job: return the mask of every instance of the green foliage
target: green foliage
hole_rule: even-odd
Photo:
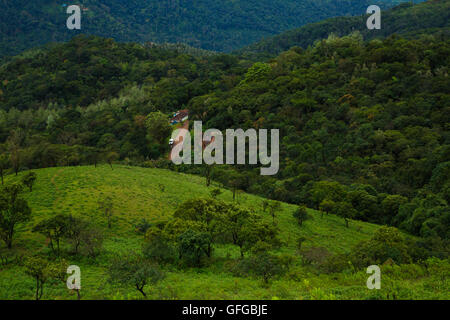
[[[36,282],[36,286],[35,299],[38,300],[42,299],[44,285],[47,281],[53,278],[62,281],[68,266],[66,261],[62,260],[58,262],[50,262],[38,256],[32,256],[34,257],[29,257],[25,260],[24,265],[26,274],[34,278]]]
[[[212,190],[211,189],[210,195],[211,193],[211,197],[215,199],[221,194],[222,194],[222,192],[220,188],[216,188]]]
[[[66,29],[66,20],[68,16],[60,2],[47,1],[43,2],[17,1],[5,3],[0,14],[0,56],[21,52],[25,49],[50,42],[69,40],[74,34],[93,34],[122,41],[150,42],[154,46],[154,42],[165,43],[181,43],[211,50],[230,51],[279,32],[330,17],[346,15],[361,15],[371,3],[365,0],[350,1],[346,0],[308,0],[296,1],[292,0],[226,1],[199,0],[194,2],[149,0],[144,2],[136,0],[121,1],[113,0],[102,2],[91,0],[84,0],[79,4],[88,11],[82,11],[82,27],[80,31]],[[383,0],[382,5],[391,6],[399,1],[393,0]],[[22,54],[27,57],[39,54],[39,49]],[[196,52],[185,45],[180,45],[176,47],[189,52]]]
[[[189,229],[179,236],[178,243],[178,251],[180,259],[188,266],[196,267],[200,267],[202,264],[202,258],[211,255],[210,250],[212,243],[211,235],[205,232],[200,232]]]
[[[22,183],[29,188],[30,192],[32,191],[32,188],[37,178],[36,173],[32,172],[30,172],[28,173],[22,177]]]
[[[251,67],[248,70],[244,77],[243,83],[247,83],[255,81],[261,81],[265,79],[270,73],[271,71],[271,66],[266,63],[257,62]]]
[[[4,186],[1,191],[0,198],[0,236],[10,250],[12,248],[13,240],[16,230],[17,225],[28,221],[31,217],[31,209],[26,200],[21,197],[21,193],[23,192],[23,186],[19,184],[16,183]]]
[[[264,285],[263,276],[250,271],[237,276],[230,271],[230,266],[237,264],[241,261],[239,246],[232,244],[230,232],[235,228],[239,231],[239,223],[220,237],[220,232],[212,245],[214,250],[210,259],[203,255],[203,267],[190,269],[178,268],[176,239],[189,228],[200,231],[205,226],[197,221],[173,219],[173,214],[182,203],[196,197],[212,201],[211,197],[202,177],[173,172],[169,170],[118,165],[112,173],[107,165],[50,168],[35,170],[38,178],[33,192],[22,194],[33,209],[34,224],[54,217],[53,210],[70,216],[72,231],[88,229],[89,224],[104,231],[103,252],[94,260],[83,256],[88,253],[81,243],[79,250],[84,255],[73,255],[76,233],[72,240],[66,236],[61,244],[61,254],[82,269],[82,299],[139,299],[143,296],[132,283],[98,281],[109,274],[109,268],[114,260],[144,246],[142,261],[160,264],[166,276],[159,285],[145,286],[143,290],[149,299],[270,299],[275,296],[282,299],[385,299],[394,293],[398,299],[448,299],[448,283],[446,275],[445,244],[436,240],[414,239],[415,247],[407,241],[407,251],[413,261],[427,260],[432,249],[436,258],[428,270],[421,264],[381,265],[383,283],[382,288],[376,295],[365,287],[367,276],[364,265],[360,271],[351,266],[343,255],[363,240],[369,240],[380,226],[355,220],[347,230],[340,218],[331,213],[321,218],[319,212],[307,208],[308,213],[315,218],[299,229],[292,215],[299,206],[283,203],[283,210],[277,214],[277,237],[282,243],[270,243],[270,237],[250,242],[245,258],[267,252],[279,258],[282,272],[270,278],[269,283]],[[28,226],[22,229],[12,250],[0,248],[1,267],[0,280],[0,298],[5,299],[34,299],[36,294],[29,288],[35,288],[35,278],[26,276],[21,255],[39,252],[46,255],[45,239]],[[222,189],[221,201],[235,208],[229,210],[244,217],[246,211],[260,216],[258,222],[272,228],[272,217],[262,213],[261,203],[264,199],[248,193],[239,206],[232,202],[232,190]],[[324,247],[333,255],[320,264],[313,262],[309,265],[303,265],[297,255],[297,240],[303,236],[303,248]],[[45,282],[43,299],[77,299],[77,295],[56,278]],[[112,225],[112,229],[106,229],[103,215],[98,209],[98,201],[107,195],[113,198],[117,207],[117,222]],[[135,232],[135,226],[144,217],[152,225],[144,239]],[[4,181],[7,185],[20,178],[27,172],[19,172],[19,178],[9,174]],[[157,248],[147,256],[145,246],[149,242]],[[166,252],[170,252],[168,262],[160,258]],[[157,184],[164,184],[167,190],[162,193]],[[337,254],[340,258],[332,259]]]
[[[146,299],[147,294],[144,290],[146,286],[156,284],[164,278],[164,274],[157,265],[151,264],[147,262],[138,256],[130,254],[130,255],[118,257],[111,263],[109,270],[109,281],[113,283],[117,283],[128,286],[132,286],[142,294]]]
[[[300,227],[302,226],[303,222],[309,219],[311,219],[311,217],[307,212],[307,211],[306,207],[302,206],[300,206],[293,214],[293,216],[297,221]]]
[[[150,136],[154,139],[161,145],[163,145],[169,137],[172,130],[171,126],[169,124],[168,117],[160,112],[151,112],[147,117],[146,122],[146,126],[149,132]]]
[[[70,228],[71,218],[65,215],[59,214],[51,218],[41,221],[37,225],[33,227],[33,232],[37,232],[42,234],[49,239],[49,247],[53,250],[55,250],[59,255],[60,251],[60,241],[63,237],[67,235],[68,231]],[[53,241],[55,241],[57,246],[55,249]]]
[[[339,36],[344,36],[356,30],[362,33],[364,39],[369,40],[376,38],[388,37],[393,34],[399,34],[410,37],[416,37],[420,34],[428,35],[446,33],[448,34],[449,22],[445,13],[450,9],[450,5],[449,1],[427,1],[419,4],[404,3],[392,9],[383,10],[381,14],[383,27],[379,30],[368,30],[366,26],[366,21],[369,15],[364,15],[365,10],[363,10],[353,17],[346,16],[327,19],[319,22],[308,24],[302,27],[284,32],[276,36],[267,38],[243,48],[237,51],[237,52],[253,59],[259,59],[274,56],[295,46],[306,48],[317,41],[328,38],[329,34],[335,34]]]
[[[247,258],[242,259],[235,268],[235,273],[240,274],[252,274],[257,276],[261,278],[266,286],[272,278],[283,274],[284,271],[282,262],[280,258],[274,255],[267,253],[258,253],[260,254],[253,255]]]
[[[409,254],[407,245],[403,237],[397,229],[392,227],[381,227],[370,240],[359,243],[352,251],[351,258],[354,265],[360,268],[367,267],[371,265],[381,265],[390,259],[398,264],[411,263],[411,257]]]
[[[146,240],[142,248],[143,254],[146,258],[159,264],[171,264],[175,263],[178,257],[175,245],[170,240],[163,232],[163,230],[157,227],[152,227],[147,230],[146,237],[145,235]]]

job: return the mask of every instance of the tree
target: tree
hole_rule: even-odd
[[[68,240],[73,246],[73,253],[78,254],[81,245],[83,241],[84,235],[85,230],[88,230],[89,224],[85,221],[79,218],[69,215],[67,219],[67,227],[63,236],[63,238]]]
[[[111,227],[111,222],[113,214],[113,205],[112,198],[108,196],[98,202],[100,210],[102,210],[105,217],[106,217],[109,230]]]
[[[30,172],[26,174],[22,177],[22,183],[29,188],[30,192],[32,192],[32,188],[37,178],[37,177],[36,173],[32,172]]]
[[[187,229],[195,230],[197,232],[205,232],[209,234],[211,240],[208,245],[207,256],[210,257],[212,253],[212,245],[216,238],[221,235],[221,228],[224,218],[228,211],[228,206],[222,201],[214,199],[205,199],[200,198],[196,199],[191,199],[184,202],[180,205],[174,213],[174,218],[183,221],[183,228],[178,236],[183,232],[187,231]]]
[[[169,123],[168,117],[159,111],[153,112],[148,115],[146,121],[146,125],[149,135],[155,139],[160,145],[164,145],[166,140],[170,136],[172,129]]]
[[[27,258],[24,263],[25,273],[32,277],[36,280],[36,284],[35,299],[38,300],[42,299],[44,285],[48,280],[53,278],[62,281],[64,281],[68,264],[65,260],[61,260],[57,262],[50,262],[40,257],[36,256]]]
[[[294,211],[293,216],[297,221],[300,227],[301,225],[302,227],[303,222],[311,218],[307,212],[307,211],[306,207],[302,206],[299,206],[295,212]]]
[[[351,219],[356,216],[356,211],[349,202],[338,202],[336,205],[334,213],[339,216],[343,218],[344,218],[345,224],[348,229],[349,226],[349,219]]]
[[[176,254],[175,248],[169,239],[164,235],[163,230],[156,226],[153,226],[147,230],[145,237],[145,242],[142,249],[144,256],[152,261],[155,261],[160,264],[170,263],[174,262]]]
[[[205,167],[205,171],[206,185],[208,187],[210,186],[211,182],[212,175],[213,165],[211,165],[205,164],[204,167]]]
[[[322,212],[324,212],[328,215],[334,208],[335,206],[335,202],[332,200],[328,199],[324,199],[320,204],[319,206],[319,210]]]
[[[119,155],[116,152],[112,151],[107,153],[106,158],[107,163],[109,164],[112,170],[113,170],[113,168],[112,164],[119,159]]]
[[[102,248],[103,242],[104,237],[102,232],[97,228],[91,225],[84,220],[70,215],[67,218],[67,227],[64,234],[63,238],[68,240],[73,246],[73,253],[77,254],[80,252],[94,259],[100,252]]]
[[[274,277],[282,274],[284,270],[280,259],[276,256],[266,252],[262,253],[259,253],[248,258],[241,260],[238,265],[237,268],[239,271],[245,274],[253,274],[257,276],[261,277],[265,285],[269,284],[269,281]]]
[[[268,206],[269,212],[273,219],[273,223],[275,224],[275,220],[277,212],[281,210],[281,203],[277,201],[271,201]]]
[[[15,172],[16,177],[17,175],[21,165],[21,149],[20,149],[22,142],[24,138],[24,134],[22,130],[20,129],[16,129],[15,131],[14,129],[8,139],[8,144],[10,156],[10,161],[12,165]]]
[[[104,236],[103,238],[103,234],[100,229],[90,226],[83,230],[80,235],[82,248],[88,257],[95,258],[100,252],[102,248],[103,242]]]
[[[222,193],[221,189],[217,188],[216,188],[210,191],[210,193],[212,198],[215,199],[221,194],[222,194]]]
[[[261,217],[247,210],[236,205],[230,205],[223,224],[221,224],[221,229],[224,234],[229,234],[231,238],[232,243],[240,248],[241,259],[243,258],[246,252],[252,249],[259,241],[274,245],[278,245],[277,233],[277,229],[273,226],[263,222]]]
[[[29,257],[25,262],[25,272],[36,280],[36,286],[35,299],[40,300],[42,296],[44,283],[47,281],[49,275],[48,272],[48,261],[42,258],[38,257]]]
[[[95,168],[96,168],[98,163],[100,159],[100,153],[98,149],[94,147],[88,147],[86,148],[85,149],[85,153],[87,160],[91,163],[93,163]]]
[[[263,200],[261,204],[262,204],[262,205],[263,212],[267,212],[266,211],[269,206],[269,201],[265,200]]]
[[[383,216],[383,222],[387,224],[391,224],[393,221],[394,217],[398,214],[399,208],[402,205],[408,202],[408,198],[398,195],[389,195],[381,202],[381,206],[383,210],[384,215]]]
[[[209,233],[195,231],[189,228],[187,231],[180,235],[178,241],[179,257],[186,262],[189,266],[200,267],[201,265],[201,261],[202,257],[210,255],[210,250],[212,242],[212,239]]]
[[[134,286],[146,299],[147,294],[144,290],[147,285],[154,285],[164,278],[164,274],[157,265],[149,263],[136,255],[126,255],[118,258],[114,260],[109,269],[109,278],[112,283],[120,283],[124,285],[129,285]]]
[[[12,243],[15,232],[15,227],[20,223],[30,220],[31,214],[31,210],[26,200],[22,199],[20,196],[23,190],[22,185],[16,183],[8,186],[3,187],[0,197],[0,235],[2,239],[10,250],[12,247]]]
[[[351,252],[351,259],[353,264],[358,267],[363,268],[372,265],[381,265],[389,259],[391,259],[398,264],[404,264],[411,263],[411,256],[409,255],[407,243],[397,228],[384,226],[378,229],[370,240],[366,241],[362,241],[353,248]]]
[[[60,255],[60,241],[64,236],[67,232],[70,222],[69,217],[61,214],[59,214],[51,218],[44,220],[39,223],[33,228],[33,232],[38,232],[49,238],[50,242],[49,245],[53,251],[55,249],[52,241],[56,241],[57,247],[56,252]]]
[[[311,199],[317,207],[323,200],[328,199],[335,201],[342,201],[345,196],[345,190],[344,186],[337,182],[329,181],[319,181],[314,183],[310,191]]]
[[[8,155],[4,153],[0,155],[0,173],[2,185],[4,185],[4,172],[8,167],[9,169],[10,163],[10,159]]]

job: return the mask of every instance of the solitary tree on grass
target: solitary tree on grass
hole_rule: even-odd
[[[156,284],[164,278],[164,274],[157,265],[151,264],[140,257],[136,255],[127,255],[115,259],[111,265],[109,271],[109,278],[111,283],[119,283],[123,285],[128,285],[132,286],[142,294],[144,298],[147,298],[147,294],[144,289],[147,286]]]
[[[24,265],[25,269],[25,273],[35,279],[36,283],[35,299],[38,300],[42,299],[44,284],[50,279],[54,279],[64,281],[65,273],[67,269],[67,263],[63,260],[56,262],[50,262],[40,257],[36,256],[37,257],[30,257],[26,259]]]
[[[60,253],[60,241],[64,236],[67,232],[70,222],[69,217],[61,214],[59,214],[51,218],[44,220],[39,223],[33,228],[33,232],[37,232],[42,234],[50,240],[49,247],[59,255]],[[55,241],[57,246],[55,251],[53,240]]]
[[[295,212],[294,211],[293,216],[297,221],[300,227],[302,226],[303,222],[311,218],[308,214],[307,211],[306,207],[302,206],[299,206]]]
[[[273,223],[275,224],[275,220],[277,212],[281,210],[281,203],[277,201],[271,201],[268,206],[269,212],[273,219]]]

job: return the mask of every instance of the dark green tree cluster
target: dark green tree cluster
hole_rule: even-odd
[[[259,243],[264,243],[271,247],[279,245],[279,241],[277,237],[278,232],[276,228],[264,222],[261,216],[235,204],[213,199],[203,199],[199,198],[186,201],[177,208],[172,219],[164,223],[152,226],[146,233],[146,243],[143,250],[145,256],[159,263],[173,263],[177,261],[184,265],[196,267],[202,266],[205,262],[213,256],[214,244],[231,244],[238,247],[242,258]]]
[[[207,126],[221,129],[232,128],[280,128],[281,142],[280,150],[281,168],[276,177],[261,177],[255,166],[215,167],[212,174],[214,179],[233,190],[237,184],[239,189],[274,199],[303,205],[343,216],[347,225],[351,218],[396,226],[417,235],[448,239],[448,180],[449,143],[448,138],[450,79],[448,75],[450,46],[449,41],[431,35],[414,41],[395,37],[365,42],[357,32],[342,38],[332,36],[307,49],[293,48],[268,62],[264,67],[259,63],[249,70],[240,83],[231,90],[213,93],[190,100],[189,107],[195,117],[203,119]]]
[[[103,240],[103,232],[98,228],[83,219],[71,215],[57,214],[50,218],[44,220],[40,222],[33,227],[33,232],[39,233],[45,236],[48,240],[48,245],[52,253],[55,253],[59,257],[61,253],[61,249],[60,245],[63,241],[72,247],[67,251],[71,254],[77,254],[81,253],[91,258],[94,258],[98,256],[102,250]]]
[[[23,0],[9,1],[3,0],[0,15],[0,56],[16,54],[28,48],[56,41],[67,41],[74,35],[81,33],[113,38],[118,41],[154,42],[163,43],[167,42],[188,44],[200,48],[219,51],[230,51],[259,40],[264,37],[274,35],[280,32],[330,17],[362,14],[371,3],[367,0],[250,0],[236,2],[230,1],[199,0],[195,1],[167,0],[149,0],[145,1],[133,0],[79,0],[76,4],[82,7],[82,30],[67,30],[65,21],[69,16],[66,12],[67,7],[57,1],[29,1]],[[395,0],[383,0],[378,3],[382,6],[391,6],[399,2]]]
[[[450,24],[447,13],[450,9],[450,1],[446,0],[428,1],[420,3],[417,1],[403,3],[391,9],[383,10],[381,14],[382,24],[382,28],[378,30],[369,30],[366,26],[366,22],[369,16],[363,11],[352,17],[347,16],[343,17],[335,17],[303,26],[299,28],[287,31],[273,37],[267,38],[236,51],[236,53],[251,59],[267,59],[279,54],[295,46],[306,48],[319,40],[325,39],[331,34],[343,36],[357,30],[363,34],[365,40],[371,40],[377,38],[384,38],[394,34],[398,34],[410,38],[416,38],[420,35],[425,35],[434,34],[438,36],[443,34],[448,36],[450,28]]]

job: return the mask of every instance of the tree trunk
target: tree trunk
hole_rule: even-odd
[[[38,300],[39,300],[39,279],[37,276],[36,281],[36,288],[35,299]]]
[[[39,299],[38,299],[39,301],[42,297],[43,293],[43,284],[42,282],[40,286],[40,290]]]
[[[12,249],[12,244],[14,231],[14,227],[15,226],[11,227],[6,236],[6,241],[7,247],[8,249]]]
[[[142,295],[146,298],[147,298],[147,296],[145,292],[143,291],[143,287],[138,287],[140,286],[136,285],[137,290],[140,292],[141,292]]]

